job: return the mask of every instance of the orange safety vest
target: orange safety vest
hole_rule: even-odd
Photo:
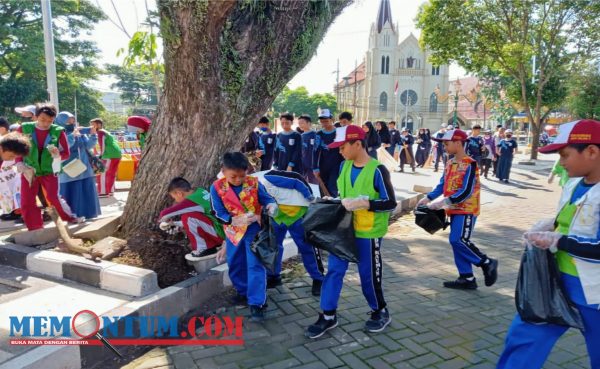
[[[444,182],[444,187],[443,192],[445,197],[448,197],[454,194],[462,188],[466,172],[475,160],[465,155],[461,162],[456,162],[453,160],[448,160],[445,167]],[[475,179],[475,183],[473,188],[473,192],[469,198],[463,202],[451,206],[446,212],[448,215],[459,214],[471,214],[478,216],[480,212],[480,186],[479,169],[476,165]]]
[[[222,178],[214,182],[215,189],[222,201],[224,206],[232,217],[243,215],[247,213],[261,214],[261,207],[258,196],[258,179],[248,176],[244,180],[240,194],[237,196],[225,178]],[[236,247],[246,233],[248,226],[239,226],[225,225],[225,235]]]

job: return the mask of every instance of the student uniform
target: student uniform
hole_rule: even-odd
[[[264,187],[256,178],[247,176],[241,186],[231,186],[224,177],[214,182],[210,189],[212,207],[216,216],[224,225],[226,240],[227,263],[229,267],[229,276],[238,294],[247,297],[249,305],[261,307],[266,303],[266,270],[258,258],[252,252],[250,247],[261,226],[256,222],[247,226],[235,227],[231,224],[232,218],[250,212],[260,216],[262,207],[275,202],[273,198],[267,193]]]
[[[359,255],[358,269],[361,282],[362,292],[372,310],[378,311],[386,307],[382,285],[382,272],[381,247],[382,239],[387,232],[390,213],[396,208],[396,201],[393,187],[388,170],[375,159],[371,159],[362,169],[354,166],[353,161],[345,161],[341,164],[340,175],[337,182],[341,198],[354,198],[364,195],[369,196],[370,210],[358,210],[353,212],[353,220]],[[328,270],[322,287],[320,307],[326,315],[334,315],[337,308],[345,274],[349,263],[330,253],[328,259]]]
[[[313,171],[318,172],[324,184],[331,196],[336,197],[338,194],[337,181],[340,168],[340,164],[343,160],[338,148],[331,149],[326,146],[335,140],[336,132],[334,128],[332,131],[321,130],[316,133],[316,137],[314,154]]]
[[[447,162],[442,176],[439,183],[433,191],[426,196],[431,200],[443,195],[453,204],[451,208],[446,210],[446,214],[450,216],[451,226],[449,241],[453,250],[455,263],[461,277],[473,277],[472,265],[481,266],[489,258],[470,240],[480,211],[480,191],[479,170],[475,160],[467,156],[458,162],[451,159]]]
[[[159,222],[166,222],[177,217],[181,218],[182,225],[190,243],[190,248],[194,251],[201,252],[205,250],[220,246],[223,242],[225,238],[223,227],[214,216],[211,212],[210,197],[210,193],[204,189],[199,188],[188,196],[181,202],[165,209],[159,214]]]
[[[276,278],[280,277],[283,254],[283,242],[287,232],[289,232],[297,247],[305,268],[312,279],[322,281],[324,269],[320,250],[313,247],[305,240],[305,234],[302,219],[310,202],[315,198],[309,185],[300,174],[294,172],[278,171],[273,170],[266,173],[262,181],[268,193],[276,200],[279,210],[273,219],[275,223],[274,228],[279,251],[275,272],[267,276]]]
[[[302,174],[302,139],[300,133],[293,131],[288,132],[282,132],[277,135],[276,144],[274,154],[274,167],[279,170],[285,171],[287,167],[291,167],[293,171]]]
[[[585,266],[597,269],[596,278],[600,279],[600,184],[586,185],[580,177],[568,181],[563,190],[558,209],[555,225],[555,231],[563,235],[558,242],[558,250],[554,255],[557,260],[564,289],[568,297],[580,312],[584,322],[584,337],[590,359],[590,368],[595,369],[600,368],[600,304],[588,304],[579,275],[578,268]],[[568,327],[551,324],[534,324],[523,321],[517,313],[508,331],[504,350],[500,357],[497,369],[534,369],[542,367],[557,340],[567,331]]]

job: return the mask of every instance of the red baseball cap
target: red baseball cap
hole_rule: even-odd
[[[449,130],[440,138],[431,138],[434,140],[438,142],[447,141],[465,141],[468,139],[468,135],[463,130],[457,129],[452,129],[454,130]]]
[[[337,148],[341,146],[345,143],[349,141],[358,140],[364,140],[366,135],[365,131],[361,127],[354,125],[350,125],[342,127],[336,129],[336,136],[334,142],[328,145],[328,148]]]
[[[600,144],[600,121],[586,119],[563,124],[558,127],[558,135],[552,144],[542,147],[537,150],[541,153],[551,153],[556,152],[571,144]]]

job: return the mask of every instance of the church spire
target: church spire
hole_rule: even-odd
[[[377,30],[380,34],[386,22],[390,22],[389,23],[393,31],[394,27],[392,21],[391,12],[391,8],[389,0],[381,0],[378,12],[376,24],[377,24]]]

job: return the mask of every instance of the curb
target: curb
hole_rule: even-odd
[[[144,296],[159,291],[156,272],[150,270],[106,261],[94,262],[76,255],[46,250],[41,251],[30,247],[14,244],[0,242],[0,263],[55,278],[61,278],[110,291],[136,297]]]

